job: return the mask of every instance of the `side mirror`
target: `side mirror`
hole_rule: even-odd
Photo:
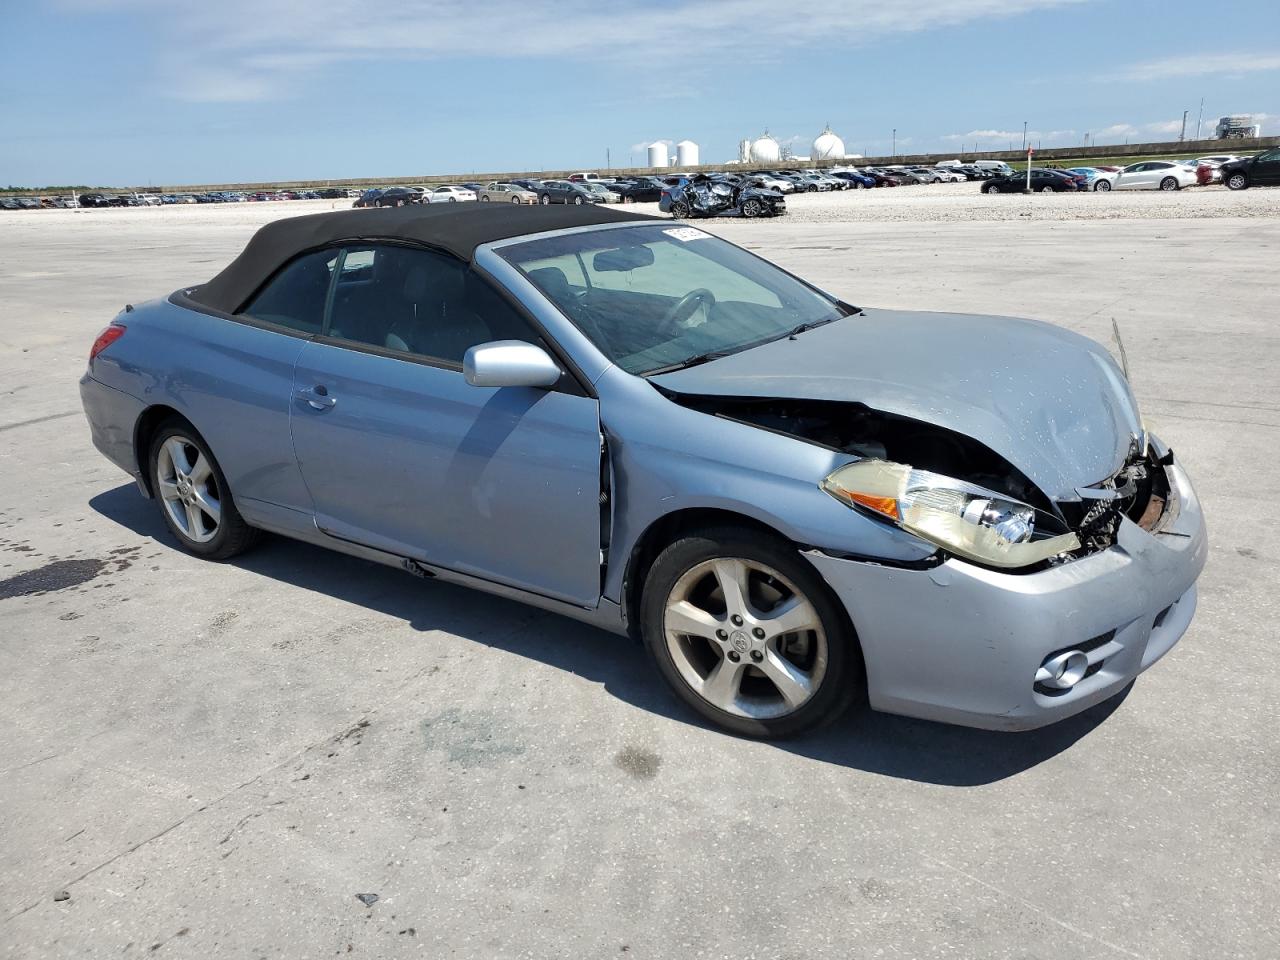
[[[559,366],[545,350],[533,344],[516,340],[504,340],[480,344],[467,349],[463,361],[464,377],[469,385],[485,387],[549,387],[555,385],[563,374]]]

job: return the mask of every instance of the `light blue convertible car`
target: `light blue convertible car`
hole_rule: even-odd
[[[523,208],[502,204],[339,212],[281,220],[262,228],[239,257],[211,281],[123,311],[95,342],[80,390],[96,446],[155,499],[172,534],[187,551],[219,561],[236,555],[266,530],[517,599],[640,638],[676,695],[715,724],[747,736],[787,736],[831,719],[864,695],[875,709],[983,727],[1022,730],[1055,721],[1114,695],[1173,646],[1191,622],[1207,543],[1198,499],[1174,454],[1144,428],[1124,374],[1101,345],[1057,327],[1029,320],[856,308],[734,245],[687,225],[588,206]]]

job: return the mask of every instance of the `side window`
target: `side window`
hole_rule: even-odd
[[[517,339],[535,342],[538,338],[521,316],[465,263],[447,255],[416,248],[377,244],[347,247],[335,294],[327,335],[337,339],[460,365],[467,348],[490,340]],[[347,263],[359,265],[350,275],[362,278],[348,280]]]
[[[1269,163],[1280,162],[1280,150],[1272,150],[1259,155],[1256,162],[1263,163]]]
[[[253,318],[285,327],[307,334],[317,334],[321,332],[328,293],[338,254],[337,250],[323,250],[304,255],[293,261],[276,274],[252,299],[240,312]]]

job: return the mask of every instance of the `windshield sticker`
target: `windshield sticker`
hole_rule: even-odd
[[[710,238],[710,235],[698,229],[689,227],[683,227],[664,230],[664,234],[682,242],[687,242],[693,240]]]

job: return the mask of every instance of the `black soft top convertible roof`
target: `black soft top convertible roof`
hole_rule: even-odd
[[[659,219],[596,205],[525,206],[507,203],[468,203],[462,204],[423,205],[339,211],[280,219],[261,227],[238,257],[208,282],[188,292],[189,299],[224,313],[234,313],[282,266],[303,252],[341,241],[387,239],[417,242],[447,251],[463,260],[472,261],[476,248],[490,242],[564,228]]]

